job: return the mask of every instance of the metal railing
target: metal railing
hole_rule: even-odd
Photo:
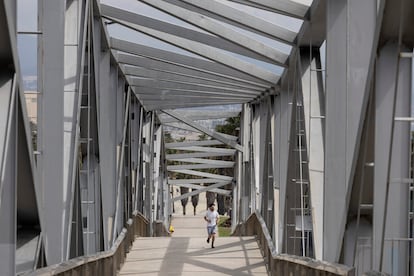
[[[245,223],[237,226],[233,234],[235,236],[256,236],[270,276],[301,275],[311,276],[316,275],[332,276],[336,275],[341,276],[355,276],[355,269],[344,265],[331,263],[313,259],[312,258],[285,254],[277,254],[273,242],[263,219],[259,213],[255,212],[249,216]]]
[[[91,255],[79,257],[75,258],[59,264],[53,265],[23,274],[25,276],[49,276],[53,275],[60,276],[75,276],[89,275],[112,276],[116,275],[121,266],[125,260],[126,255],[129,251],[130,247],[137,236],[148,236],[149,221],[143,215],[135,211],[133,217],[129,219],[126,226],[118,237],[110,250]]]

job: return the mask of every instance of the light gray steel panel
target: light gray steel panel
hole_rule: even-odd
[[[213,71],[204,69],[204,66],[198,68],[183,64],[172,63],[165,60],[157,60],[157,59],[129,54],[125,54],[121,52],[114,50],[114,54],[119,64],[124,64],[142,67],[156,71],[179,75],[182,76],[223,84],[236,86],[236,87],[254,90],[262,90],[270,87],[269,85],[261,84],[263,83],[248,81],[253,78],[249,76],[245,79],[237,78],[231,75],[227,74],[219,70]],[[211,66],[211,62],[200,60],[202,62],[206,62]],[[221,68],[223,69],[227,71],[227,68]],[[239,74],[236,70],[236,75]],[[223,66],[218,65],[219,68]]]
[[[176,25],[145,16],[102,4],[101,7],[103,16],[111,20],[122,20],[119,22],[128,22],[155,30],[179,36],[183,38],[198,42],[217,48],[256,59],[266,62],[273,62],[273,61],[245,48],[220,37],[215,36]],[[271,25],[268,21],[267,25]]]
[[[242,61],[212,47],[196,42],[186,40],[179,37],[156,31],[150,30],[146,30],[146,34],[156,37],[171,44],[189,51],[203,57],[216,62],[230,68],[253,77],[264,82],[266,84],[275,85],[279,79],[279,75],[273,73],[267,70],[261,68],[253,64]],[[186,57],[182,55],[177,55],[172,56],[168,51],[159,50],[149,47],[137,47],[138,45],[120,40],[111,39],[111,47],[126,52],[145,56],[154,57],[160,60],[177,60],[178,65],[188,61],[192,63],[196,61],[198,65],[193,67],[202,67],[202,64],[207,64],[209,63],[196,58]],[[139,50],[145,48],[150,51],[148,54],[144,53]],[[224,74],[229,74],[233,71],[224,70]],[[210,62],[211,66],[216,67],[216,64]],[[142,33],[144,27],[138,28]],[[166,54],[170,57],[163,58]]]
[[[203,188],[199,189],[195,191],[190,192],[180,196],[173,198],[173,201],[177,201],[191,196],[199,194],[203,192],[209,191],[215,188],[218,188],[226,185],[230,183],[230,182],[226,183],[216,183]]]
[[[118,74],[118,67],[111,63],[110,70],[110,75],[111,91],[116,94],[116,108],[116,115],[116,140],[118,145],[122,144],[123,138],[123,131],[125,112],[125,103],[126,93],[124,93],[125,85],[124,87],[125,81]]]
[[[346,208],[347,175],[346,171],[347,157],[347,134],[346,127],[347,112],[346,108],[347,98],[347,43],[347,1],[343,0],[338,1],[329,1],[327,4],[327,23],[331,26],[327,34],[327,62],[326,69],[329,73],[326,79],[326,113],[325,154],[325,184],[324,207],[324,221],[323,230],[324,234],[323,247],[323,259],[327,261],[338,262],[341,249],[343,230],[345,223]]]
[[[248,95],[230,92],[226,91],[224,92],[214,91],[215,89],[206,88],[203,90],[198,90],[175,88],[168,88],[168,83],[165,88],[153,88],[149,85],[144,87],[142,86],[132,86],[134,93],[137,93],[137,97],[143,101],[152,101],[150,100],[167,101],[176,102],[177,99],[186,98],[192,98],[197,99],[202,101],[204,100],[208,101],[214,99],[218,99],[230,101],[237,100],[246,102],[251,100],[260,94],[254,95]],[[154,81],[155,84],[160,82]]]
[[[242,119],[242,123],[241,128],[242,126],[242,131],[241,133],[243,134],[242,138],[244,150],[243,153],[243,162],[247,162],[250,161],[250,141],[251,129],[250,131],[251,125],[251,106],[244,103],[243,108],[242,115],[243,115]]]
[[[41,77],[39,81],[42,90],[41,105],[41,115],[38,119],[38,134],[39,140],[38,147],[41,152],[37,160],[42,187],[43,201],[41,205],[44,212],[44,220],[45,224],[43,229],[46,260],[48,265],[59,263],[66,259],[67,233],[64,233],[68,226],[69,221],[65,221],[67,209],[64,200],[66,190],[63,184],[64,171],[63,164],[64,146],[63,142],[64,132],[63,124],[64,120],[64,45],[66,0],[41,0],[39,6],[39,27],[42,31],[42,35],[38,60],[40,65]]]
[[[135,77],[153,79],[178,83],[189,84],[197,84],[203,87],[214,87],[220,89],[227,89],[231,91],[237,91],[254,94],[254,92],[264,92],[264,88],[254,88],[244,89],[232,84],[226,84],[218,83],[215,81],[206,80],[198,78],[194,78],[191,76],[185,76],[171,72],[165,72],[154,70],[149,69],[145,67],[127,66],[120,65],[124,75]]]
[[[1,72],[2,83],[0,89],[0,95],[5,96],[5,94],[9,94],[9,102],[3,103],[8,105],[4,106],[7,113],[0,118],[7,121],[6,126],[1,134],[4,135],[3,152],[3,167],[0,167],[0,226],[0,266],[4,275],[15,275],[16,249],[16,239],[17,227],[16,213],[17,161],[17,131],[16,127],[17,123],[16,116],[16,93],[12,89],[11,80],[11,72]]]
[[[179,113],[175,111],[169,110],[163,110],[163,112],[189,125],[218,140],[233,148],[234,148],[240,151],[243,151],[243,148],[233,140],[228,139],[220,134],[221,133],[214,132],[190,120],[184,116],[183,116]]]
[[[77,163],[77,152],[78,145],[76,145],[78,137],[76,137],[80,114],[78,114],[80,110],[81,90],[79,86],[83,84],[80,81],[81,69],[83,69],[83,63],[82,59],[84,55],[79,53],[79,49],[82,49],[86,21],[84,11],[88,12],[88,9],[84,9],[80,1],[67,2],[65,17],[64,65],[64,94],[63,99],[64,103],[63,116],[64,117],[63,126],[63,201],[67,203],[63,214],[65,223],[63,236],[67,238],[67,243],[64,248],[65,252],[69,252],[70,244],[70,236],[72,216],[74,192],[74,186],[77,172],[74,168]]]
[[[216,160],[207,159],[199,158],[188,158],[186,159],[170,159],[168,160],[175,161],[186,162],[191,163],[208,164],[212,164],[228,166],[234,166],[235,162],[230,161]]]
[[[159,103],[158,108],[162,108],[166,105],[171,104],[173,105],[177,103],[177,98],[181,102],[177,104],[204,103],[218,103],[227,104],[231,103],[235,104],[249,102],[254,98],[252,97],[237,97],[218,95],[214,94],[215,92],[210,93],[208,92],[202,92],[195,94],[188,94],[181,92],[171,95],[166,95],[138,94],[137,97],[142,102],[146,104],[155,103]],[[132,88],[136,88],[135,86]],[[166,89],[167,91],[170,89]]]
[[[186,174],[198,176],[209,178],[212,178],[222,180],[232,180],[232,177],[220,175],[209,173],[202,172],[193,170],[170,170],[173,172],[181,173]]]
[[[183,183],[176,183],[175,186],[184,187],[191,189],[201,189],[206,187],[207,186],[198,185]],[[212,192],[219,194],[226,195],[230,195],[232,191],[221,189],[216,188],[209,191]],[[218,182],[214,182],[212,183],[216,183]],[[225,182],[228,183],[230,182]]]
[[[159,102],[149,102],[145,104],[143,103],[144,108],[149,111],[158,111],[162,109],[173,109],[191,107],[197,107],[216,106],[220,106],[228,104],[241,104],[247,102],[245,101],[229,101],[225,100],[219,101],[215,100],[217,101],[207,102],[194,102],[193,104],[189,103],[171,103],[160,105]],[[175,126],[170,126],[175,127],[182,129],[190,129],[189,127],[177,125]],[[200,131],[195,131],[192,127],[191,131],[198,132]]]
[[[211,147],[195,146],[190,146],[185,148],[188,151],[194,151],[211,153],[230,154],[235,154],[235,150],[234,149],[220,148]],[[171,149],[183,149],[180,147],[171,147]]]
[[[138,97],[143,104],[147,111],[148,110],[174,109],[189,107],[206,106],[218,105],[235,104],[246,103],[246,100],[238,100],[214,99],[207,101],[205,98],[196,100],[197,99],[183,99],[178,103],[173,100],[166,100],[160,103],[160,100],[142,100]]]
[[[158,204],[159,206],[158,197],[159,193],[160,195],[160,190],[162,190],[163,178],[162,180],[160,176],[161,174],[160,170],[161,160],[161,152],[162,130],[162,126],[158,126],[156,130],[154,132],[154,142],[153,140],[154,146],[154,158],[152,159],[154,164],[153,167],[153,174],[154,179],[153,183],[154,187],[153,198],[154,196],[153,210],[154,208],[153,215],[153,219],[154,221],[158,219]]]
[[[354,177],[354,173],[358,155],[360,137],[365,115],[367,96],[367,74],[369,68],[376,21],[377,1],[340,1],[329,1],[327,8],[327,24],[330,28],[327,34],[327,73],[326,84],[327,88],[326,99],[325,165],[324,232],[324,251],[323,256],[325,260],[333,262],[339,261],[347,217],[348,206]]]
[[[214,153],[202,152],[200,152],[198,153],[177,154],[167,154],[166,157],[167,160],[177,160],[189,158],[211,157],[227,156],[231,156],[234,155],[234,152],[224,153]]]
[[[273,166],[272,170],[273,180],[274,204],[273,208],[274,218],[274,229],[273,238],[276,252],[281,253],[282,246],[281,245],[281,241],[283,241],[283,236],[281,235],[281,231],[283,234],[283,229],[284,225],[280,221],[280,217],[284,215],[280,213],[280,160],[279,156],[281,151],[280,138],[279,140],[281,127],[280,124],[281,120],[280,99],[280,95],[278,95],[273,98],[272,103],[270,110],[270,127],[271,153],[272,162]]]
[[[302,81],[301,81],[303,104],[304,117],[305,123],[307,152],[309,172],[310,194],[311,198],[313,230],[312,230],[314,241],[314,251],[316,259],[322,260],[323,222],[324,166],[324,119],[325,113],[324,108],[325,98],[322,80],[322,74],[321,70],[315,70],[321,67],[319,51],[312,49],[310,54],[309,49],[304,48],[300,53],[301,71]]]
[[[116,137],[116,104],[116,93],[111,89],[110,76],[110,51],[99,51],[94,54],[100,56],[99,73],[99,96],[99,123],[99,144],[101,175],[102,207],[104,238],[104,245],[106,250],[112,247],[113,229],[113,225],[115,213],[116,190],[115,189],[117,167],[116,154],[116,148],[117,144]]]
[[[181,147],[184,148],[188,147],[189,146],[206,146],[219,145],[223,145],[223,142],[215,140],[206,140],[202,141],[187,141],[183,142],[167,143],[165,144],[165,148],[167,149],[176,148],[176,149]]]
[[[268,178],[267,168],[266,151],[267,136],[269,123],[269,98],[265,98],[261,103],[258,109],[258,114],[259,118],[257,128],[253,134],[253,145],[256,146],[255,151],[255,158],[258,157],[255,161],[256,179],[256,184],[258,188],[259,194],[267,194],[264,186],[268,184],[267,178]],[[268,205],[263,201],[267,201],[266,196],[257,200],[258,208],[263,204]],[[257,140],[255,142],[255,133],[258,134]],[[263,212],[263,216],[265,215]]]
[[[292,45],[296,37],[296,33],[279,25],[274,24],[255,16],[214,0],[208,2],[201,0],[183,0],[180,2],[185,2],[194,6],[210,12],[217,16],[213,18],[223,21],[229,24],[233,24],[239,28],[243,28],[249,31],[281,41]],[[177,0],[166,0],[177,5]],[[202,10],[198,12],[211,17],[209,13],[205,14]],[[230,20],[223,20],[226,18]]]
[[[307,6],[295,1],[285,0],[280,1],[264,0],[229,0],[231,1],[246,5],[251,6],[258,8],[263,9],[293,17],[303,19],[306,15],[308,8]]]
[[[83,225],[83,249],[86,256],[98,252],[100,247],[99,230],[101,227],[101,221],[99,217],[99,210],[101,205],[100,198],[97,196],[100,191],[99,183],[100,181],[99,176],[100,178],[99,164],[97,158],[94,156],[84,156],[81,169],[85,171],[85,173],[81,173],[79,177],[81,208],[82,217],[88,219],[86,225]],[[87,158],[90,158],[89,162],[89,172],[88,167]]]
[[[115,217],[113,226],[116,231],[117,235],[113,235],[113,239],[112,241],[114,244],[118,236],[121,232],[125,222],[123,219],[124,207],[125,203],[124,190],[124,185],[128,185],[125,182],[125,171],[126,167],[125,162],[125,152],[128,135],[128,118],[131,99],[131,91],[129,88],[127,94],[125,101],[124,98],[123,85],[121,81],[121,87],[118,86],[117,95],[118,98],[121,97],[122,101],[121,103],[125,104],[125,107],[122,105],[118,107],[118,119],[117,125],[121,125],[121,143],[117,145],[117,171],[116,194]],[[114,79],[118,79],[117,76],[112,78]],[[122,115],[119,114],[122,112]]]
[[[280,150],[279,161],[275,162],[279,164],[279,203],[279,250],[284,252],[288,249],[284,245],[284,241],[288,238],[285,229],[287,221],[286,214],[286,206],[288,185],[290,182],[289,168],[292,166],[289,162],[289,158],[290,152],[294,143],[290,143],[291,139],[291,130],[295,125],[292,121],[292,92],[288,88],[287,82],[283,87],[279,95],[280,99],[279,106],[275,106],[276,110],[280,108],[280,125],[278,138],[279,140]]]
[[[145,78],[131,77],[127,77],[128,81],[131,86],[140,87],[151,88],[155,88],[160,89],[161,94],[164,94],[170,90],[173,91],[185,91],[192,92],[197,95],[197,91],[204,92],[202,91],[212,92],[216,92],[223,95],[232,95],[234,94],[242,96],[246,96],[255,97],[260,95],[262,93],[260,91],[256,91],[233,88],[220,87],[213,85],[208,85],[195,82],[183,82],[171,80],[164,80]],[[146,91],[143,89],[139,89],[137,94],[141,94],[141,90]]]
[[[177,66],[181,66],[188,69],[217,76],[222,76],[233,80],[263,87],[267,87],[272,84],[246,73],[241,72],[231,67],[206,60],[176,53],[160,49],[113,38],[111,38],[111,47],[114,49],[131,54],[157,61]],[[132,62],[136,62],[133,59]]]
[[[396,77],[398,50],[398,44],[390,42],[380,50],[376,66],[376,78],[375,85],[376,89],[375,100],[376,112],[375,117],[375,142],[374,193],[373,242],[373,269],[391,274],[391,262],[392,254],[398,254],[398,259],[394,266],[394,272],[398,269],[398,273],[392,273],[398,275],[405,275],[407,253],[404,246],[393,248],[390,241],[384,243],[383,268],[380,267],[381,251],[382,238],[389,239],[407,238],[409,210],[408,199],[408,185],[403,183],[389,183],[389,190],[386,189],[387,185],[388,168],[390,168],[389,179],[404,179],[409,178],[410,148],[410,123],[394,121],[394,134],[391,129],[393,117],[411,117],[411,94],[410,85],[412,76],[410,59],[400,59],[398,79],[396,84]],[[384,209],[386,204],[388,204],[386,212],[385,233],[383,233]],[[394,100],[396,101],[395,114],[392,114]],[[395,95],[395,85],[398,85],[397,95]],[[388,192],[388,203],[384,201]],[[390,146],[392,147],[390,156]]]
[[[13,80],[11,71],[6,73],[2,72],[0,75],[0,135],[0,173],[5,165],[6,139],[6,135],[8,131],[9,126],[8,126],[10,118],[12,114],[10,109],[12,102],[12,90]],[[2,184],[0,181],[0,196],[2,189]],[[1,196],[0,201],[1,203]]]
[[[182,110],[181,113],[185,116],[190,118],[195,121],[198,120],[221,119],[224,119],[237,116],[241,113],[240,112],[239,110],[234,111],[228,110],[220,111],[212,109],[210,109],[205,110]],[[167,115],[159,112],[158,111],[157,115],[159,119],[162,124],[166,123],[175,122],[179,122],[178,120]]]
[[[2,5],[0,9],[0,13],[2,16],[2,20],[0,20],[0,27],[2,30],[0,33],[0,38],[2,42],[0,48],[0,59],[2,60],[2,64],[7,65],[10,70],[14,70],[16,72],[20,72],[19,65],[16,34],[17,32],[17,5],[16,1],[10,0],[5,0]]]
[[[283,53],[273,48],[258,40],[252,38],[225,25],[211,18],[207,17],[195,12],[193,12],[175,5],[170,4],[164,1],[156,0],[140,0],[140,1],[152,6],[193,25],[235,43],[267,58],[277,65],[284,66],[289,54]]]
[[[170,170],[176,170],[193,169],[204,169],[223,168],[233,168],[233,165],[214,164],[193,164],[189,165],[173,165],[167,166],[167,169]]]
[[[167,105],[170,104],[174,105],[179,97],[181,104],[202,103],[206,104],[207,103],[217,103],[228,104],[230,103],[235,104],[249,102],[253,97],[236,97],[216,95],[207,93],[203,93],[200,95],[191,95],[178,93],[176,94],[167,96],[159,95],[161,96],[151,95],[146,94],[138,96],[139,100],[147,105],[152,102],[152,103],[163,102],[163,104],[158,106],[158,108],[162,108]]]
[[[202,183],[200,184],[209,183],[214,183],[223,182],[227,182],[227,180],[225,180],[219,181],[218,179],[210,178],[202,178],[200,179],[179,179],[171,180],[173,179],[168,179],[168,184],[175,185],[187,184]]]

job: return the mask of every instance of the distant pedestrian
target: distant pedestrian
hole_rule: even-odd
[[[196,214],[196,208],[198,204],[199,200],[199,194],[198,194],[191,196],[192,206],[193,204],[194,217]],[[194,192],[197,189],[193,189]]]
[[[219,215],[217,211],[215,211],[215,204],[211,203],[204,217],[204,219],[207,223],[207,230],[208,234],[207,243],[209,243],[211,238],[212,243],[211,244],[211,248],[215,248],[214,246],[215,236],[217,232],[217,226],[219,218]]]

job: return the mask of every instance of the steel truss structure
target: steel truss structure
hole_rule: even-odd
[[[414,275],[413,207],[412,76],[414,33],[414,2],[409,0],[316,0],[312,1],[220,0],[139,0],[180,23],[171,23],[150,14],[137,13],[93,0],[38,0],[38,106],[36,143],[33,143],[24,97],[23,76],[17,50],[17,6],[14,0],[1,0],[0,5],[0,263],[2,275],[13,275],[110,249],[133,213],[140,212],[150,221],[149,232],[153,235],[155,222],[168,226],[172,210],[171,202],[185,197],[171,198],[169,184],[197,189],[186,197],[208,189],[226,195],[230,192],[219,188],[233,181],[232,227],[245,223],[250,214],[259,211],[271,235],[276,253],[299,255],[355,267],[357,276],[371,270],[397,275]],[[235,138],[212,131],[198,124],[195,120],[232,117],[234,112],[214,113],[179,109],[229,104],[242,104],[240,136]],[[181,146],[164,143],[163,129],[166,125],[190,129],[213,137],[209,142],[186,144],[193,153],[166,155],[166,149]],[[187,51],[187,54],[112,37],[108,25],[120,25]],[[302,23],[298,32],[259,17],[261,12]],[[211,167],[235,167],[234,179],[197,170]],[[168,169],[196,175],[204,180],[172,180],[167,177]],[[212,163],[201,157],[234,155],[236,162],[224,161]],[[185,160],[186,165],[167,166],[166,160]],[[228,148],[205,147],[224,143]],[[213,184],[201,189],[200,182]],[[289,51],[283,51],[276,45],[282,45]]]

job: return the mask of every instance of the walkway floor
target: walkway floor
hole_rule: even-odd
[[[182,276],[193,275],[201,276],[208,275],[268,275],[266,269],[263,258],[258,247],[256,240],[252,237],[227,237],[217,238],[215,245],[216,248],[212,249],[206,242],[206,236],[205,223],[203,220],[204,211],[200,211],[196,216],[190,215],[185,216],[181,215],[174,215],[172,224],[176,230],[171,237],[145,238],[138,238],[134,243],[120,272],[120,275],[184,275]]]

